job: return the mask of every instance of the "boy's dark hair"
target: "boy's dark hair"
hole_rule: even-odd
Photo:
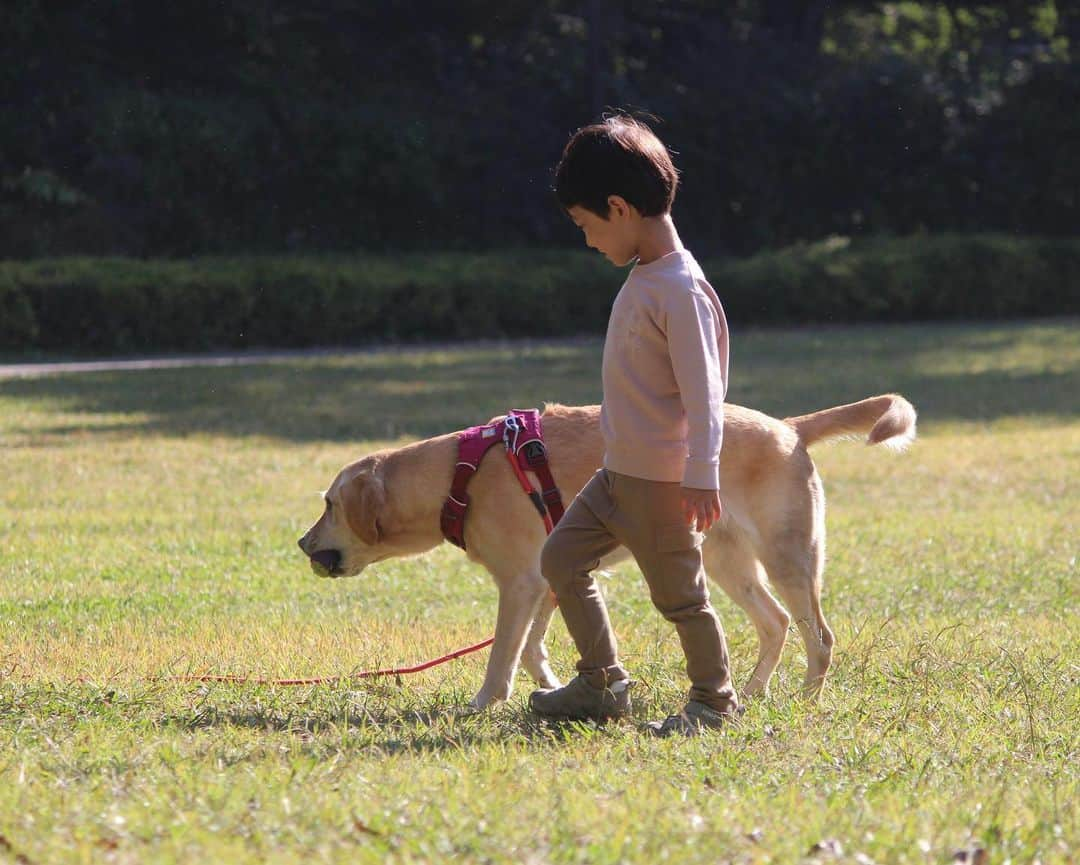
[[[564,210],[579,206],[606,219],[609,213],[608,196],[618,194],[645,216],[659,216],[670,212],[678,184],[678,173],[665,146],[647,125],[628,115],[618,114],[578,130],[567,143],[555,173],[555,193]]]

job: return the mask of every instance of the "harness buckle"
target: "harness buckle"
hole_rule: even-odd
[[[518,437],[522,429],[522,427],[517,417],[512,414],[508,414],[505,419],[503,437],[504,445],[510,454],[516,454],[516,446]]]

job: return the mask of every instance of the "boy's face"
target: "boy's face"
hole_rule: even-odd
[[[567,212],[571,219],[584,233],[587,246],[599,251],[615,265],[621,267],[633,261],[638,256],[640,215],[619,196],[610,196],[608,200],[609,206],[609,213],[606,219],[578,205],[571,206]]]

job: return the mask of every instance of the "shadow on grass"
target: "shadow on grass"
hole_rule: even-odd
[[[32,437],[79,433],[196,435],[263,436],[299,442],[386,439],[402,436],[427,437],[481,422],[512,407],[541,406],[545,400],[584,404],[599,400],[600,344],[595,341],[562,346],[489,348],[369,353],[272,362],[258,365],[79,374],[0,382],[0,397],[27,401],[41,408],[41,418],[28,415],[10,431]],[[78,426],[77,415],[91,415],[84,426]],[[53,423],[47,415],[61,415]]]
[[[901,392],[917,407],[921,422],[993,421],[1008,417],[1041,416],[1069,419],[1080,413],[1080,404],[1074,396],[1080,389],[1080,331],[1075,320],[1052,322],[1000,324],[950,324],[847,327],[782,333],[758,332],[745,335],[740,355],[733,355],[733,375],[729,400],[781,417],[801,414],[887,392]]]
[[[248,686],[208,686],[181,694],[173,685],[144,680],[109,683],[78,680],[53,682],[0,674],[0,722],[14,721],[32,713],[68,719],[73,725],[90,716],[119,725],[151,724],[156,730],[171,730],[186,734],[204,731],[246,730],[267,736],[282,735],[294,737],[318,756],[342,750],[373,751],[386,756],[454,751],[467,747],[514,741],[533,746],[576,741],[608,731],[592,722],[551,722],[537,718],[523,708],[504,706],[482,713],[464,709],[468,698],[458,691],[425,699],[406,694],[396,687],[378,687],[369,691]],[[225,764],[260,758],[258,753],[238,752],[221,758]],[[611,732],[632,730],[642,725],[636,721],[613,724]],[[183,709],[175,703],[178,696],[187,704]]]
[[[4,426],[28,440],[59,439],[75,433],[110,437],[135,434],[261,436],[298,442],[366,440],[432,436],[481,422],[512,407],[541,406],[545,400],[582,405],[600,401],[601,342],[590,341],[540,346],[518,345],[399,351],[308,358],[257,365],[82,374],[0,382],[0,399],[19,400],[30,409]],[[889,391],[902,392],[915,404],[923,421],[984,420],[1027,415],[1074,417],[1080,409],[1080,329],[1072,319],[1043,323],[869,326],[733,333],[731,401],[780,416],[799,414]]]
[[[578,740],[597,733],[601,728],[592,723],[580,722],[555,723],[535,718],[526,712],[503,708],[494,712],[470,712],[459,707],[441,706],[410,709],[351,705],[348,709],[337,707],[297,713],[288,708],[235,705],[204,707],[190,714],[166,716],[159,720],[162,725],[188,731],[229,727],[296,736],[315,747],[346,747],[357,750],[375,750],[385,755],[433,753],[514,740],[535,745]]]

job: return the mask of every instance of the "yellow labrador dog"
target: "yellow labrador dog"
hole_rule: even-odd
[[[765,693],[780,658],[792,616],[805,643],[808,663],[803,689],[812,697],[820,690],[831,662],[833,636],[822,613],[820,601],[825,539],[825,501],[821,482],[807,448],[820,440],[847,435],[867,435],[867,443],[902,448],[914,439],[916,415],[909,401],[892,393],[782,421],[736,405],[727,404],[719,475],[724,516],[707,534],[703,548],[706,571],[751,618],[759,638],[758,661],[742,693],[748,697]],[[371,454],[343,468],[325,494],[325,511],[298,543],[319,576],[353,576],[377,561],[425,552],[441,543],[440,515],[457,459],[457,434],[448,434]],[[510,696],[519,660],[541,688],[554,688],[560,684],[550,668],[544,638],[555,607],[539,566],[546,531],[501,452],[484,460],[469,487],[471,503],[465,526],[467,555],[491,572],[499,592],[494,640],[484,681],[472,704],[480,708]],[[553,475],[567,505],[601,466],[603,449],[598,406],[574,407],[547,405],[541,417]],[[767,588],[766,579],[790,610],[790,616]]]

